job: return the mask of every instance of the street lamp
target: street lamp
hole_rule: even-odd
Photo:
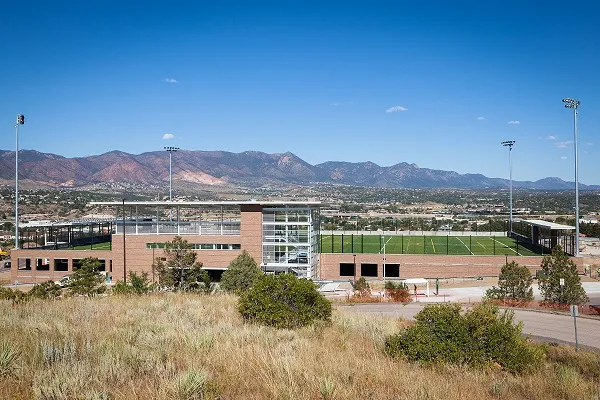
[[[19,197],[18,192],[18,154],[19,150],[18,139],[18,135],[19,125],[24,124],[24,115],[20,114],[17,114],[16,123],[15,127],[16,131],[15,140],[16,140],[15,163],[15,245],[14,249],[19,249],[19,241],[18,218],[18,201]]]
[[[574,152],[575,160],[574,158],[575,170],[575,224],[576,228],[575,249],[575,257],[579,256],[579,201],[578,178],[578,139],[577,122],[578,108],[580,104],[580,101],[575,99],[570,98],[566,98],[562,100],[565,104],[565,108],[572,108],[574,111]]]
[[[512,189],[512,148],[516,141],[505,141],[501,143],[502,145],[509,148],[509,185],[509,206],[510,210],[509,223],[509,238],[512,234],[513,230],[513,212]]]
[[[169,152],[169,199],[172,203],[172,153],[177,151],[180,149],[177,147],[168,146],[163,148],[168,152]]]

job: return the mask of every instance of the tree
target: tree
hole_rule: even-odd
[[[309,280],[299,279],[294,274],[287,273],[276,275],[260,275],[254,283],[240,298],[238,302],[238,310],[245,320],[273,327],[290,329],[310,325],[316,320],[331,322],[332,307],[330,301],[326,299],[318,292],[316,284]]]
[[[165,244],[164,252],[165,262],[158,258],[155,263],[155,269],[158,274],[160,285],[174,290],[187,291],[192,291],[198,289],[198,283],[200,279],[202,271],[202,263],[197,260],[197,253],[193,251],[192,245],[177,235],[173,240]]]
[[[590,301],[581,284],[576,265],[563,251],[561,247],[557,245],[552,251],[551,256],[545,256],[541,264],[543,274],[539,280],[539,285],[540,291],[546,302],[562,304],[581,304]],[[560,285],[561,279],[564,279],[564,285]]]
[[[98,271],[101,265],[99,259],[89,257],[81,260],[81,267],[73,272],[70,276],[68,287],[71,294],[74,294],[90,296],[100,294],[106,291],[106,287],[104,283],[105,276]]]
[[[223,290],[240,295],[248,290],[256,279],[264,273],[261,270],[254,259],[245,250],[230,263],[227,270],[223,272],[221,279],[220,286]]]
[[[492,299],[497,299],[508,300],[512,302],[528,302],[533,300],[533,290],[531,286],[533,279],[528,268],[521,266],[514,261],[503,265],[499,278],[498,287],[494,286],[486,291],[485,297]]]

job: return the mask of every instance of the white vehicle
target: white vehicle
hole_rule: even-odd
[[[64,287],[68,286],[68,285],[70,281],[70,276],[65,276],[59,280],[55,281],[55,284],[60,285],[58,286]]]

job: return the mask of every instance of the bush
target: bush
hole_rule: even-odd
[[[352,287],[354,292],[354,296],[359,297],[370,297],[371,295],[371,291],[369,283],[368,283],[364,277],[360,277],[357,281],[351,282]]]
[[[412,297],[409,290],[407,285],[403,282],[398,282],[396,283],[392,281],[385,281],[385,289],[386,297],[392,301],[395,302],[407,303],[412,301]]]
[[[11,300],[13,304],[18,304],[26,301],[29,299],[28,294],[19,290],[0,286],[0,300]]]
[[[251,287],[256,278],[262,275],[263,273],[253,258],[244,250],[239,256],[230,263],[227,270],[223,272],[221,279],[220,286],[223,290],[241,295]]]
[[[130,294],[137,295],[143,295],[149,293],[155,289],[155,285],[148,279],[148,272],[143,272],[139,275],[135,272],[131,271],[128,275],[128,283],[121,281],[118,282],[113,286],[112,291],[115,294],[126,295]]]
[[[316,320],[331,321],[332,307],[330,301],[324,298],[317,290],[317,286],[311,281],[298,278],[292,274],[264,275],[257,278],[251,288],[241,296],[238,302],[238,310],[245,320],[264,325],[290,329],[310,325]]]
[[[62,292],[61,286],[57,284],[52,281],[47,281],[42,283],[34,285],[27,294],[30,298],[49,299],[55,299],[61,296]]]
[[[522,337],[522,324],[513,324],[513,313],[509,311],[500,314],[498,307],[487,301],[462,314],[460,304],[438,304],[428,305],[415,316],[416,324],[399,333],[386,338],[384,352],[393,357],[403,357],[409,360],[427,363],[446,363],[464,365],[481,368],[496,363],[511,373],[525,373],[535,370],[541,365],[543,353],[541,347],[530,344],[528,340]]]

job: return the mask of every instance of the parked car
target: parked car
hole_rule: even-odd
[[[55,284],[60,285],[58,286],[64,287],[68,286],[68,285],[70,281],[70,276],[65,276],[59,280],[55,281]]]

